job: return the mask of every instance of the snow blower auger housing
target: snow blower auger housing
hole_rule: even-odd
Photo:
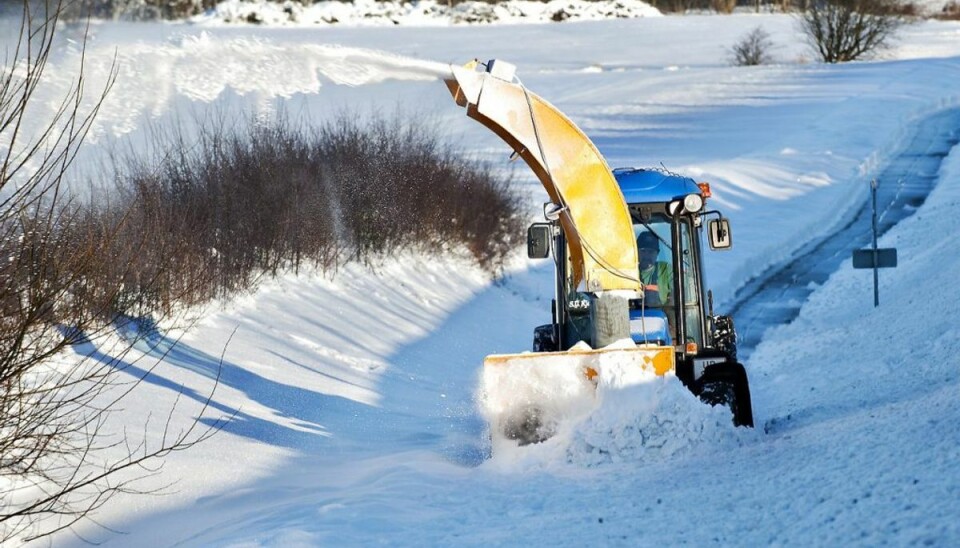
[[[504,140],[530,166],[551,199],[544,207],[545,222],[533,224],[528,231],[528,254],[532,259],[553,256],[557,269],[551,323],[535,328],[532,353],[492,355],[485,358],[481,388],[495,443],[498,436],[525,444],[543,441],[552,435],[556,424],[568,415],[582,413],[590,406],[598,375],[610,367],[639,368],[654,375],[675,374],[693,393],[709,404],[728,406],[738,427],[754,425],[746,372],[736,357],[736,336],[731,318],[713,314],[711,294],[705,288],[701,257],[703,232],[706,228],[711,249],[728,249],[732,244],[729,223],[719,212],[704,209],[710,186],[663,170],[611,169],[589,138],[566,115],[518,83],[513,65],[497,60],[454,67],[445,82],[458,105]]]

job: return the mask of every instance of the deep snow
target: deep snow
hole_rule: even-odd
[[[147,486],[179,481],[168,497],[119,497],[98,518],[122,536],[89,522],[75,529],[82,537],[115,545],[542,544],[957,544],[960,540],[958,359],[960,332],[953,319],[960,295],[952,283],[960,262],[953,245],[960,188],[960,152],[946,158],[939,185],[918,213],[886,235],[880,245],[899,247],[900,267],[881,273],[882,307],[872,308],[871,275],[845,266],[812,294],[795,323],[771,330],[747,362],[758,429],[735,430],[713,409],[700,405],[671,378],[606,391],[600,411],[572,428],[570,437],[487,460],[485,426],[474,399],[482,356],[528,348],[532,327],[547,320],[551,286],[549,265],[517,259],[507,279],[495,285],[467,261],[406,255],[370,271],[353,264],[332,276],[288,276],[203,318],[148,377],[117,422],[139,428],[150,412],[164,417],[182,383],[191,391],[177,419],[189,421],[223,351],[222,378],[211,417],[238,413],[218,436],[186,453],[171,456],[161,476],[146,481]],[[189,112],[246,111],[269,117],[279,109],[316,119],[344,109],[402,108],[433,117],[455,143],[485,158],[506,163],[508,149],[453,105],[435,72],[445,63],[500,56],[518,65],[524,83],[562,109],[590,135],[613,165],[660,165],[713,183],[713,199],[732,218],[735,250],[708,259],[719,309],[742,282],[837,222],[867,198],[867,182],[911,134],[913,121],[960,102],[960,24],[929,22],[911,26],[885,60],[836,66],[812,65],[789,16],[693,16],[510,27],[289,29],[107,24],[93,26],[87,68],[92,84],[102,78],[117,47],[121,73],[80,162],[90,162],[112,138],[137,144],[150,118],[164,122]],[[773,34],[779,65],[748,68],[727,67],[727,47],[759,23]],[[77,42],[65,39],[51,67],[54,98],[78,62]],[[524,171],[517,171],[535,209],[545,195]],[[67,531],[54,538],[55,545],[84,544]],[[145,365],[163,356],[146,347]]]

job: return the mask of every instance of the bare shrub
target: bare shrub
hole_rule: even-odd
[[[711,0],[710,5],[711,9],[718,13],[723,14],[729,14],[733,12],[737,5],[737,0]]]
[[[752,2],[748,4],[743,4],[737,0],[650,0],[649,4],[664,13],[669,13],[702,12],[711,11],[722,14],[730,14],[736,9],[738,5],[756,5]],[[755,6],[759,9],[759,4]]]
[[[832,63],[852,61],[872,54],[888,46],[898,29],[906,22],[899,4],[896,0],[821,0],[812,4],[799,18],[801,29],[807,37],[812,47],[823,62]]]
[[[773,47],[773,43],[770,38],[770,35],[763,28],[758,26],[742,37],[731,49],[732,63],[738,66],[751,66],[764,64],[772,62],[772,58],[769,52]]]
[[[711,5],[709,0],[652,0],[650,4],[662,12],[667,13],[683,13],[690,10],[708,9]]]
[[[441,251],[457,245],[467,246],[481,266],[493,271],[499,267],[520,230],[516,197],[510,191],[508,181],[499,180],[488,168],[465,160],[440,143],[439,137],[426,123],[404,122],[398,118],[372,120],[367,126],[360,126],[348,115],[320,128],[318,152],[328,168],[329,184],[340,193],[338,200],[342,219],[354,252],[361,258],[374,254],[391,254],[395,249],[414,248]]]
[[[923,9],[918,5],[916,3],[903,1],[902,0],[894,3],[890,8],[891,12],[897,15],[899,15],[905,18],[915,18],[920,17],[923,13]]]
[[[960,2],[953,0],[943,6],[940,13],[936,14],[935,18],[943,20],[947,20],[960,21]]]

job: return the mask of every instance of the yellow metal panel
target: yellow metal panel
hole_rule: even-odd
[[[528,363],[535,363],[539,368],[562,367],[566,368],[573,367],[580,368],[585,376],[589,376],[588,367],[596,370],[599,366],[601,356],[624,357],[644,369],[649,370],[660,376],[675,371],[675,353],[672,346],[642,345],[635,348],[627,348],[576,350],[560,352],[538,353],[501,354],[487,356],[484,361],[484,367],[510,368],[512,366],[521,367]]]
[[[587,290],[594,291],[619,289],[640,290],[637,269],[638,260],[631,219],[624,198],[605,160],[587,136],[561,112],[541,98],[517,84],[499,79],[466,67],[452,67],[452,76],[446,83],[458,105],[466,107],[468,115],[482,123],[502,138],[520,155],[536,174],[552,200],[567,207],[560,220],[568,241],[575,285],[584,280]]]

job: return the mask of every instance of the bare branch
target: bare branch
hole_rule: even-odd
[[[136,341],[128,341],[99,358],[78,359],[71,356],[72,345],[87,344],[112,332],[123,289],[112,276],[133,272],[138,242],[120,237],[129,232],[130,212],[108,210],[101,216],[91,205],[75,203],[65,190],[65,177],[118,75],[115,57],[103,88],[90,99],[86,94],[84,67],[87,53],[85,40],[73,84],[52,111],[38,104],[38,94],[53,48],[53,39],[64,5],[58,1],[24,2],[18,40],[0,75],[0,479],[5,487],[0,496],[0,542],[38,538],[86,519],[118,492],[136,492],[134,482],[159,470],[154,460],[204,441],[220,427],[219,421],[198,431],[202,414],[174,435],[170,412],[161,444],[148,446],[146,431],[141,440],[107,435],[108,418],[119,409],[120,402],[157,366],[145,368],[142,376],[129,379],[119,376],[129,365],[125,358]],[[126,446],[125,456],[107,458]],[[202,411],[208,411],[211,391]]]

